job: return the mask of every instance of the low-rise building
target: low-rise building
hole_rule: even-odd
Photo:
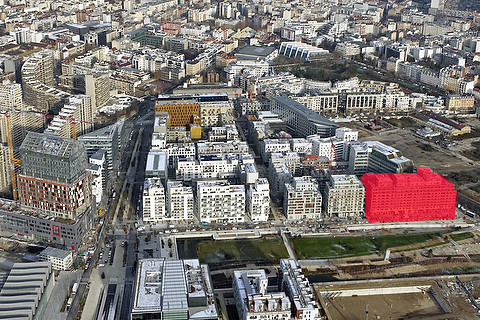
[[[139,261],[135,285],[135,289],[131,314],[131,319],[135,320],[146,319],[172,319],[185,320],[192,319],[213,320],[219,318],[213,287],[209,270],[207,265],[200,264],[199,259],[183,260],[168,260],[163,258],[145,259]]]
[[[238,313],[241,320],[252,320],[256,319],[275,320],[287,320],[291,319],[291,302],[284,292],[267,293],[268,279],[264,270],[246,270],[244,271],[234,271],[232,285]]]
[[[292,305],[292,314],[294,319],[309,320],[318,319],[320,312],[315,300],[312,287],[310,286],[309,281],[304,275],[300,266],[296,260],[290,259],[280,259],[279,282],[279,288],[286,293],[290,300]]]
[[[48,247],[42,251],[39,255],[39,259],[43,261],[49,261],[51,264],[53,269],[58,270],[71,270],[73,263],[73,256],[71,251],[64,250],[52,247]]]

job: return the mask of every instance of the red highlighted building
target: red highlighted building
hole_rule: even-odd
[[[361,179],[366,191],[365,216],[370,223],[379,222],[417,221],[430,220],[443,220],[455,218],[456,198],[457,193],[454,189],[454,185],[439,174],[433,172],[427,167],[418,167],[418,173],[367,173],[363,175]]]

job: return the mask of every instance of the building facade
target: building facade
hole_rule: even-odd
[[[304,176],[302,177],[294,177],[290,183],[285,184],[284,201],[284,210],[287,220],[295,220],[318,219],[322,218],[322,197],[320,191],[319,191],[317,182],[311,176]]]
[[[247,211],[251,220],[254,222],[267,221],[269,217],[270,211],[270,198],[269,194],[270,190],[269,184],[266,178],[256,179],[255,183],[250,185],[247,191]]]
[[[365,216],[369,222],[386,222],[409,221],[436,220],[455,219],[456,198],[457,193],[454,189],[454,185],[437,173],[433,173],[428,167],[418,167],[418,173],[368,173],[363,175],[361,179],[366,191]]]
[[[213,181],[199,181],[197,184],[195,208],[195,214],[200,222],[213,223],[222,223],[226,222],[231,223],[245,222],[245,205],[246,201],[244,185],[231,185],[225,181],[215,180]]]
[[[18,199],[23,209],[50,215],[61,218],[75,220],[80,216],[90,207],[92,198],[91,193],[90,177],[87,173],[87,154],[83,144],[75,140],[63,138],[50,134],[42,134],[30,132],[25,139],[20,148],[21,169],[18,175]]]
[[[324,200],[325,215],[328,217],[353,218],[362,217],[364,212],[365,190],[360,180],[355,175],[331,175],[328,183],[326,184]]]

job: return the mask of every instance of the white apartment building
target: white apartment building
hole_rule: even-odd
[[[301,154],[306,155],[311,155],[313,146],[312,147],[312,142],[311,142],[304,138],[296,138],[290,140],[290,147],[291,151]]]
[[[269,181],[271,186],[272,196],[276,201],[283,199],[284,192],[286,184],[290,182],[293,176],[285,163],[274,163],[269,166]]]
[[[245,218],[245,203],[246,205],[245,189],[245,185],[230,185],[227,181],[213,180],[211,181],[202,181],[197,183],[196,201],[194,211],[200,222],[215,223],[222,223],[226,222],[231,223],[235,223],[244,222]]]
[[[322,218],[322,196],[318,188],[318,185],[315,179],[310,176],[304,176],[302,177],[294,177],[289,184],[285,184],[284,199],[284,210],[287,220],[295,220],[318,219]]]
[[[304,275],[300,266],[296,260],[290,259],[281,259],[280,261],[279,282],[281,291],[286,292],[289,297],[292,304],[292,308],[296,311],[294,317],[295,319],[308,320],[314,320],[319,318],[319,307],[317,306],[312,287],[310,286],[309,281]]]
[[[346,97],[345,110],[347,114],[356,113],[356,112],[365,111],[374,112],[383,111],[383,102],[385,94],[373,93],[349,93]]]
[[[326,93],[322,94],[306,96],[291,97],[296,101],[304,105],[308,108],[315,112],[320,114],[329,113],[335,114],[338,110],[339,102],[339,94],[332,94]]]
[[[239,154],[219,154],[215,155],[211,154],[206,154],[202,155],[199,155],[198,160],[191,157],[185,158],[179,158],[175,164],[175,172],[176,180],[191,181],[193,180],[213,178],[218,179],[234,178],[238,176],[240,172],[238,166],[242,164],[253,163],[254,159],[248,154],[243,157]]]
[[[324,202],[325,214],[328,217],[353,218],[360,217],[364,215],[365,192],[365,188],[359,179],[354,175],[332,175],[329,182],[327,182],[325,190]]]
[[[348,168],[348,172],[351,174],[362,175],[368,171],[368,164],[369,154],[371,153],[371,149],[366,143],[360,142],[352,142],[349,147]]]
[[[39,257],[40,261],[47,261],[51,262],[53,269],[58,270],[71,270],[73,263],[73,255],[71,251],[64,250],[52,247],[48,247],[41,252],[40,251]]]
[[[248,154],[250,150],[249,149],[247,142],[238,140],[235,140],[227,142],[197,142],[197,151],[198,155],[209,154]]]
[[[199,104],[200,112],[199,110],[200,116],[200,125],[203,127],[210,127],[219,125],[220,121],[220,116],[223,114],[232,114],[234,109],[233,102],[229,101],[211,101],[209,102],[200,102]]]
[[[226,126],[216,127],[212,127],[208,133],[208,141],[227,141],[238,140],[239,137],[238,132],[235,125],[224,125]]]
[[[167,209],[167,213],[169,220],[174,221],[188,221],[193,219],[194,211],[194,200],[193,191],[191,187],[184,186],[181,181],[171,181],[167,183],[167,192],[166,197]]]
[[[261,149],[260,151],[262,159],[264,163],[268,163],[270,159],[272,153],[275,153],[290,152],[290,141],[286,139],[264,139],[261,144]]]
[[[180,145],[172,144],[167,145],[167,149],[165,151],[167,152],[168,162],[168,166],[172,168],[174,164],[179,157],[193,157],[196,155],[195,144],[193,143],[185,143],[183,144],[178,144]]]
[[[348,128],[338,128],[335,132],[335,137],[329,138],[322,138],[318,135],[313,135],[306,138],[312,143],[312,154],[321,157],[325,157],[332,161],[339,161],[348,159],[348,146],[352,141],[356,141],[358,138],[358,131],[353,130]]]
[[[253,320],[257,319],[268,320],[291,320],[291,302],[284,292],[267,293],[268,279],[264,270],[246,270],[244,271],[234,271],[232,287],[240,320]]]
[[[269,194],[270,190],[269,184],[267,179],[263,178],[256,180],[254,184],[250,185],[247,191],[247,211],[251,220],[254,222],[267,221],[270,213],[270,198]]]
[[[144,188],[142,197],[143,209],[143,219],[144,223],[156,223],[162,221],[167,218],[166,211],[166,206],[165,191],[163,186],[159,178],[147,178],[144,183]]]

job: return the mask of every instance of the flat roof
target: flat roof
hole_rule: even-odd
[[[309,120],[310,122],[324,126],[328,126],[337,128],[339,126],[335,122],[331,121],[310,109],[304,105],[288,97],[281,96],[277,96],[272,99],[292,110],[295,113],[299,114]]]

